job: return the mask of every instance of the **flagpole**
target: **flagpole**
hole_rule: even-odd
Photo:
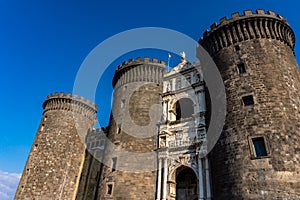
[[[170,57],[171,59],[172,57],[172,56],[169,52],[168,54],[168,59],[167,68],[167,72],[169,72]]]
[[[169,68],[170,56],[168,54],[168,59],[167,68],[167,72],[169,72]]]

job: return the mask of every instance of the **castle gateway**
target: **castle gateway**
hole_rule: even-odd
[[[208,151],[209,136],[206,131],[213,125],[210,93],[206,86],[201,64],[188,62],[183,52],[181,62],[172,71],[166,71],[165,62],[149,58],[129,60],[118,67],[113,78],[114,94],[112,113],[108,128],[93,129],[96,118],[97,107],[93,103],[69,94],[57,93],[48,96],[43,105],[44,111],[40,125],[15,196],[15,200],[34,199],[74,199],[78,200],[127,199],[171,200],[220,199],[300,199],[300,138],[300,75],[294,54],[295,36],[287,21],[281,16],[269,11],[257,10],[256,13],[245,11],[243,16],[236,12],[230,19],[222,18],[219,24],[213,24],[210,30],[205,32],[199,42],[208,52],[216,64],[222,77],[226,92],[227,113],[224,127],[218,140],[212,151]]]

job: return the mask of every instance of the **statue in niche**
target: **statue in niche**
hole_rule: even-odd
[[[160,140],[160,148],[162,148],[166,147],[166,137],[161,137]]]

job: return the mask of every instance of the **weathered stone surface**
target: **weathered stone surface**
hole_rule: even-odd
[[[215,199],[300,199],[300,181],[300,156],[297,150],[300,144],[300,117],[299,112],[300,76],[298,67],[293,53],[294,39],[293,33],[286,23],[276,17],[268,24],[269,18],[267,14],[258,18],[252,17],[246,29],[239,29],[243,24],[248,23],[248,19],[244,20],[230,20],[225,27],[221,25],[200,41],[211,54],[219,69],[225,85],[227,98],[227,112],[226,123],[221,136],[211,155],[211,161],[214,195]],[[253,153],[253,146],[251,137],[264,136],[269,156],[259,159],[255,159]],[[253,95],[254,105],[243,106],[242,96]],[[246,73],[239,74],[237,65],[244,62],[246,69]],[[238,41],[231,41],[235,37]],[[226,36],[220,33],[228,33]],[[247,36],[252,34],[252,38]],[[211,44],[216,44],[213,48]]]
[[[102,170],[103,165],[104,149],[107,138],[107,128],[100,128],[88,132],[85,142],[87,147],[85,159],[83,169],[82,168],[81,176],[77,191],[76,200],[86,200],[93,199],[99,193],[98,186],[101,180],[100,178]]]
[[[62,92],[60,95],[56,94],[49,96],[43,105],[44,111],[40,125],[18,187],[16,194],[15,199],[25,200],[26,199],[30,200],[35,199],[39,200],[50,199],[74,199],[75,197],[83,165],[85,154],[84,140],[80,139],[85,137],[87,131],[93,127],[95,119],[96,108],[92,105],[79,99],[71,97],[69,94],[65,95]]]
[[[217,144],[209,155],[211,170],[213,199],[300,199],[300,95],[300,73],[294,55],[295,36],[285,19],[281,15],[257,9],[256,13],[245,11],[243,15],[234,12],[232,19],[222,18],[219,24],[213,24],[210,30],[205,32],[200,44],[210,53],[218,67],[225,85],[227,98],[227,113],[225,126]],[[113,78],[114,94],[113,108],[108,131],[104,130],[105,135],[100,135],[100,130],[91,131],[95,120],[96,107],[82,98],[73,97],[69,94],[55,94],[48,97],[43,105],[45,111],[14,199],[74,199],[78,200],[97,199],[133,200],[140,199],[155,199],[157,179],[157,171],[153,170],[156,166],[156,154],[150,154],[158,148],[157,135],[160,131],[156,125],[160,122],[162,111],[155,106],[162,103],[163,83],[165,65],[163,61],[137,58],[128,61],[119,66]],[[252,138],[262,137],[266,147],[266,156],[256,157]],[[182,162],[162,162],[169,164],[165,168],[175,169],[181,165],[189,166],[187,157],[177,155]],[[201,120],[209,124],[209,99],[207,99],[208,110],[198,109],[202,112],[207,111]],[[169,186],[175,187],[176,173],[167,176]],[[254,104],[246,106],[242,98],[252,95]],[[103,144],[106,151],[95,151],[94,147],[99,147]],[[161,150],[167,144],[163,136]],[[174,123],[174,134],[178,129],[178,123]],[[87,143],[88,149],[93,151],[86,151],[83,141]],[[162,158],[168,158],[168,154],[162,154]],[[209,175],[209,167],[203,170]],[[209,97],[207,90],[205,97]],[[172,113],[172,120],[176,120]],[[107,136],[109,140],[103,142]],[[174,149],[170,153],[181,149]]]
[[[99,199],[155,199],[156,173],[155,169],[156,165],[156,158],[154,154],[147,158],[148,153],[153,152],[157,144],[156,136],[158,132],[157,128],[157,124],[161,116],[161,112],[156,106],[160,106],[161,102],[162,84],[163,73],[166,65],[158,63],[154,58],[152,63],[147,60],[142,61],[137,59],[138,63],[132,60],[127,63],[122,65],[117,71],[114,78],[114,97],[113,108],[109,128],[108,138],[112,141],[113,145],[107,147],[105,154],[106,166],[103,167],[101,182],[99,188]],[[116,169],[112,170],[112,159],[116,157]],[[112,184],[112,194],[108,194],[107,190],[108,184]],[[159,115],[159,118],[152,115]]]

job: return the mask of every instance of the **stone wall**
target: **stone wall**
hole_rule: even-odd
[[[82,98],[73,97],[69,94],[58,93],[48,96],[43,105],[44,111],[41,122],[39,127],[33,144],[14,199],[26,200],[62,199],[75,199],[81,173],[85,156],[84,138],[88,130],[93,127],[95,120],[96,107],[92,104]]]
[[[200,42],[210,53],[219,69],[225,85],[227,98],[227,113],[226,122],[222,134],[211,155],[212,179],[215,199],[300,199],[300,193],[300,162],[299,148],[300,124],[299,106],[300,82],[299,70],[293,53],[294,41],[294,35],[287,23],[282,17],[272,12],[266,13],[260,10],[255,13],[246,11],[244,17],[234,13],[232,20],[222,19],[220,25],[213,25],[211,32],[206,32]],[[267,156],[257,156],[253,142],[253,138],[263,138],[267,152]],[[253,105],[246,105],[242,98],[251,95],[253,98]],[[243,64],[245,70],[238,70]]]
[[[99,190],[99,199],[147,199],[151,200],[155,198],[156,174],[156,155],[154,151],[157,142],[156,137],[158,132],[157,125],[161,117],[161,103],[162,81],[165,68],[164,62],[160,62],[156,59],[145,58],[144,60],[138,58],[135,60],[131,60],[119,66],[115,74],[113,82],[114,90],[114,99],[109,129],[108,137],[110,141],[106,147],[105,158]],[[109,187],[113,187],[110,194]]]
[[[287,21],[281,16],[269,11],[257,10],[256,13],[245,11],[243,15],[234,12],[231,19],[222,18],[219,24],[214,23],[199,42],[211,55],[218,67],[223,79],[226,90],[227,102],[227,113],[225,125],[217,144],[209,156],[211,169],[213,194],[215,199],[300,199],[300,111],[300,73],[294,55],[295,36]],[[86,151],[84,142],[88,143],[88,150],[94,149],[106,135],[100,138],[97,131],[90,131],[94,124],[97,107],[88,101],[65,93],[49,95],[43,105],[44,112],[15,196],[15,200],[48,199],[81,199],[126,199],[130,200],[141,199],[155,199],[157,170],[156,155],[158,129],[157,125],[161,119],[161,95],[163,91],[163,78],[165,71],[165,62],[147,58],[126,61],[118,67],[113,79],[114,97],[112,112],[104,152]],[[258,155],[258,150],[254,143],[258,138],[265,149],[264,155]],[[206,119],[209,119],[210,111],[208,109]],[[210,106],[208,98],[206,104]]]

